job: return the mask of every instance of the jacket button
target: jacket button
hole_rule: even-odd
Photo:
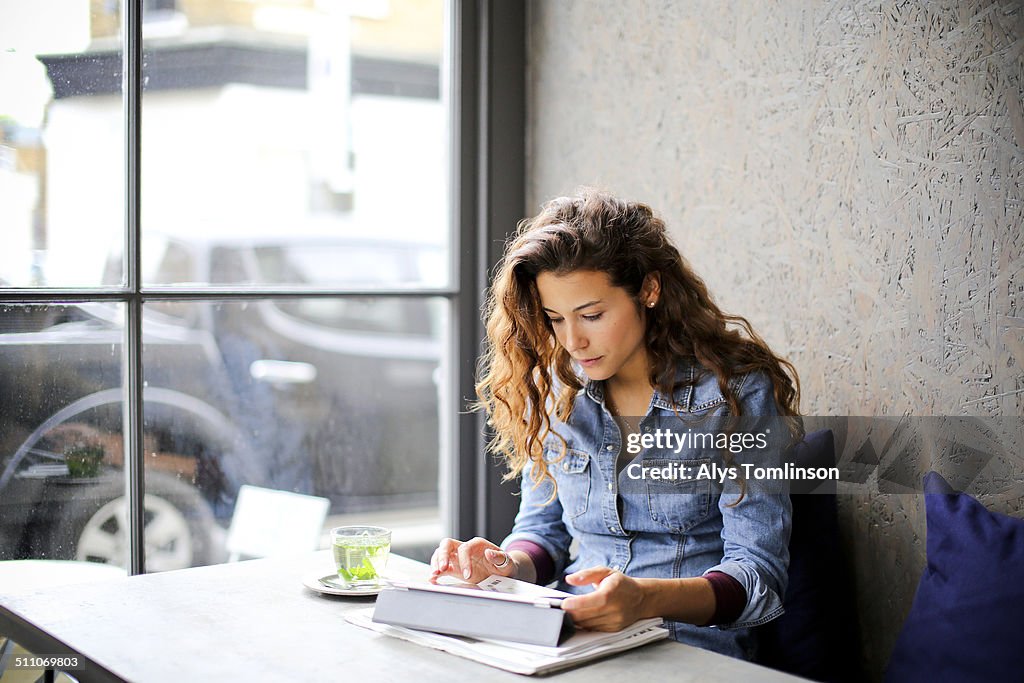
[[[607,451],[613,451],[614,449],[612,445],[608,445],[606,448]]]

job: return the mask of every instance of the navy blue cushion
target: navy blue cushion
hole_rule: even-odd
[[[969,494],[955,492],[939,474],[930,471],[924,479],[927,532],[926,542],[927,560],[908,616],[897,640],[886,674],[886,681],[955,681],[976,680],[997,681],[1020,680],[1024,677],[1024,642],[1021,633],[1021,618],[1024,613],[1024,520],[989,511]]]
[[[758,628],[759,650],[758,662],[768,666],[818,681],[851,681],[860,679],[859,650],[853,601],[854,592],[840,546],[834,481],[800,489],[805,482],[795,482],[792,489],[793,519],[787,589],[784,598],[785,613],[781,617]],[[831,467],[835,465],[834,438],[831,429],[808,433],[792,454],[794,464],[801,467]]]

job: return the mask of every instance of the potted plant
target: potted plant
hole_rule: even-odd
[[[65,449],[64,455],[69,475],[74,478],[87,478],[96,477],[99,473],[100,465],[105,457],[105,451],[102,444],[91,444],[78,442]]]

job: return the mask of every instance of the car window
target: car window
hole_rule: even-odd
[[[431,333],[431,316],[419,300],[394,297],[348,297],[350,298],[308,299],[275,302],[278,308],[288,314],[310,322],[342,330],[394,334],[416,334],[425,335]]]
[[[161,284],[177,284],[191,282],[196,274],[193,256],[185,246],[174,242],[167,242],[158,266],[153,274],[152,281]]]
[[[197,267],[194,254],[186,245],[170,240],[159,239],[155,236],[149,236],[144,240],[143,261],[143,277],[149,282],[164,285],[172,285],[192,282],[196,276]],[[156,300],[147,302],[146,311],[151,314],[156,313],[172,318],[166,322],[178,321],[193,326],[198,322],[198,305],[193,303],[185,305],[178,305],[173,302]],[[146,266],[156,258],[156,266],[150,271]]]
[[[276,284],[303,283],[355,287],[403,286],[422,283],[423,278],[420,272],[417,248],[399,245],[318,244],[265,247],[255,248],[256,261],[259,272],[259,281]]]
[[[398,287],[421,283],[424,264],[430,264],[431,248],[404,245],[347,243],[335,244],[318,244],[260,247],[253,249],[258,281],[282,284],[297,283],[327,284],[356,288]],[[284,312],[310,322],[343,330],[391,334],[431,334],[430,312],[419,302],[393,297],[346,297],[329,299],[317,298],[277,302],[277,307]]]

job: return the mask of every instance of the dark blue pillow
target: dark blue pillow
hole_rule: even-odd
[[[930,471],[924,479],[927,526],[927,564],[923,572],[908,616],[896,643],[886,674],[886,681],[1007,681],[1024,679],[1024,638],[1021,634],[1021,620],[1024,615],[1024,520],[989,511],[970,495],[955,492],[939,474]]]
[[[787,589],[783,600],[785,612],[781,617],[758,628],[758,661],[764,665],[815,680],[833,682],[860,680],[859,651],[853,600],[854,591],[841,550],[835,498],[835,482],[800,487],[809,482],[794,482],[792,489],[793,516]],[[831,467],[835,465],[834,438],[831,430],[821,430],[807,434],[790,455],[794,464],[801,467]]]

